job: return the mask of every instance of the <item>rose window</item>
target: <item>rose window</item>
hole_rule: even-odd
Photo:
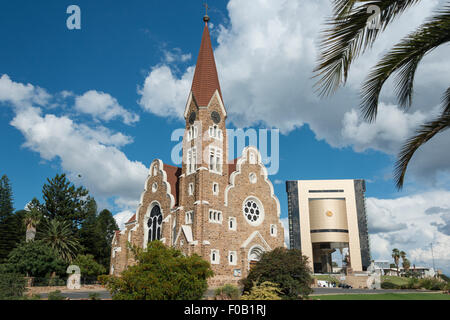
[[[260,202],[255,199],[250,199],[252,198],[245,200],[243,211],[244,215],[250,224],[256,224],[258,223],[262,220],[263,216],[262,208]]]

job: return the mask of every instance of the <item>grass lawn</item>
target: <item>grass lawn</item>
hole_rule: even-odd
[[[316,300],[320,299],[321,300],[450,300],[450,295],[439,293],[385,293],[381,294],[351,294],[333,295],[329,295],[311,296],[312,299]]]
[[[393,276],[382,276],[381,278],[382,282],[387,281],[385,282],[390,282],[399,286],[403,285],[407,285],[408,283],[410,278]]]

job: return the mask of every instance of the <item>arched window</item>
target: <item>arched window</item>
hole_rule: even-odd
[[[163,219],[160,207],[156,204],[151,211],[150,216],[147,223],[148,229],[148,242],[150,242],[161,239],[161,233],[162,221]]]

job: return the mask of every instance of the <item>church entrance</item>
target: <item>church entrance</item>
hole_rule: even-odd
[[[147,223],[148,229],[148,242],[150,242],[161,239],[161,231],[162,221],[163,219],[160,207],[157,205],[152,208],[150,216]]]
[[[261,257],[264,252],[264,250],[262,247],[258,246],[255,246],[250,249],[248,257],[249,265],[249,270],[250,270],[260,261]]]

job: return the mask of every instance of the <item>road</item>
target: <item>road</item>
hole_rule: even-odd
[[[368,289],[353,289],[331,288],[313,288],[314,291],[312,295],[324,295],[335,294],[333,295],[340,294],[371,294],[394,293],[404,293],[425,292],[433,292],[431,291],[422,291],[412,290],[382,289],[378,290]]]
[[[358,289],[353,289],[331,288],[314,288],[312,295],[325,295],[348,294],[371,294],[394,293],[404,293],[419,292],[415,290],[406,290],[384,289],[380,290]],[[108,291],[104,290],[100,290],[98,291],[88,291],[84,292],[80,291],[70,292],[62,292],[61,294],[66,297],[72,300],[89,299],[89,295],[92,293],[98,293],[100,299],[105,300],[110,300],[111,296]],[[215,295],[213,290],[208,290],[206,294],[207,297],[211,297]],[[48,298],[48,294],[44,293],[40,295],[44,299]],[[422,292],[428,292],[426,291],[419,291]]]

